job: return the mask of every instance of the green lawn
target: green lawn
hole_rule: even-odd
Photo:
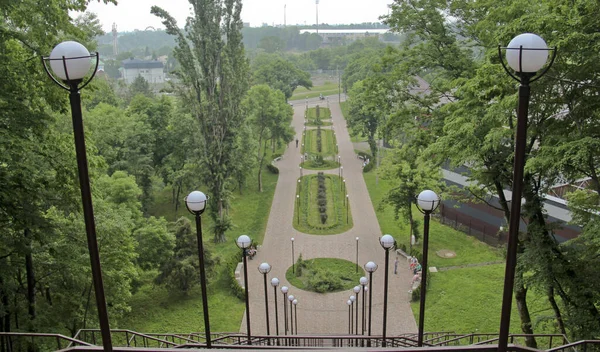
[[[317,175],[309,175],[301,178],[301,184],[298,185],[297,192],[300,196],[299,200],[300,204],[300,214],[298,214],[298,200],[295,204],[293,225],[295,229],[301,232],[309,234],[321,235],[336,234],[344,232],[353,227],[352,213],[346,207],[346,203],[341,191],[340,181],[339,177],[332,175],[325,175],[327,198],[327,212],[328,218],[325,224],[321,224],[317,202],[317,190],[318,188]]]
[[[429,247],[429,266],[443,267],[474,263],[489,262],[504,260],[499,250],[461,232],[439,223],[435,218],[430,222]],[[390,181],[380,179],[376,185],[376,170],[371,172],[363,174],[371,199],[376,210],[376,214],[383,233],[388,233],[394,236],[399,244],[409,245],[409,227],[401,220],[394,220],[394,212],[392,207],[381,203],[385,195],[392,186]],[[453,250],[457,254],[455,258],[441,258],[434,253],[441,249]],[[423,223],[422,214],[413,207],[413,216],[420,220],[420,227]]]
[[[358,284],[361,277],[367,275],[362,267],[358,265],[358,271],[356,264],[346,260],[335,258],[317,258],[302,261],[302,267],[296,266],[295,270],[290,266],[286,272],[286,279],[295,287],[303,290],[322,293],[337,292],[346,290],[350,290]]]
[[[210,270],[213,276],[208,279],[210,321],[212,331],[238,331],[245,307],[244,302],[233,295],[229,287],[228,274],[225,269],[225,261],[239,251],[233,240],[242,234],[248,234],[255,242],[262,243],[278,177],[264,169],[263,174],[263,193],[258,192],[256,170],[249,178],[247,184],[241,193],[235,191],[229,211],[234,223],[234,229],[228,232],[226,243],[215,244],[212,240],[211,228],[212,221],[207,213],[202,217],[205,248],[220,260],[220,264]],[[199,287],[195,287],[186,295],[169,293],[162,287],[153,285],[151,276],[146,275],[139,290],[131,297],[131,311],[116,325],[120,327],[143,332],[182,332],[203,331],[202,305]],[[164,215],[169,221],[181,216],[192,218],[185,209],[185,205],[176,212],[171,202],[171,188],[165,188],[155,196],[155,204],[149,212],[153,215]],[[187,196],[187,190],[180,198]]]
[[[337,154],[336,139],[332,130],[323,128],[321,128],[321,145],[322,149],[320,153],[318,152],[317,145],[317,129],[307,129],[302,142],[301,153],[317,154],[321,154],[323,156],[331,156]]]
[[[505,264],[496,264],[494,265],[455,269],[436,273],[432,273],[427,292],[425,319],[425,331],[454,331],[458,333],[497,333],[499,329],[504,277]],[[536,321],[535,314],[539,317],[552,315],[551,308],[543,296],[529,290],[527,301],[535,325]],[[513,299],[510,332],[515,333],[522,333],[520,326],[520,320],[515,301]],[[558,333],[554,329],[540,321],[536,327],[534,324],[534,330],[538,333]],[[418,322],[419,305],[418,301],[411,304],[416,319]],[[543,339],[537,342],[542,343]]]
[[[319,115],[320,119],[330,119],[331,117],[331,112],[329,108],[325,107],[319,106]],[[317,108],[315,107],[310,107],[306,112],[306,118],[310,120],[311,119],[316,119],[317,117]]]
[[[338,94],[338,84],[334,83],[326,82],[326,84],[319,86],[314,86],[309,90],[303,87],[299,87],[294,91],[292,96],[289,100],[297,100],[301,99],[318,97],[322,93],[324,96]]]

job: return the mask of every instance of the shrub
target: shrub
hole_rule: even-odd
[[[274,174],[279,174],[279,169],[275,166],[271,164],[267,164],[266,167],[268,171]]]
[[[326,213],[320,213],[320,215],[321,223],[324,224],[328,221],[327,220],[328,217]]]
[[[321,270],[311,272],[311,277],[308,281],[308,286],[312,288],[316,292],[322,293],[329,292],[338,291],[343,288],[343,284],[339,278],[334,276],[332,272],[326,271],[319,271]]]
[[[366,173],[372,170],[374,166],[374,162],[370,162],[370,163],[366,165],[363,169],[363,173]]]
[[[274,160],[278,158],[278,157],[282,157],[284,155],[280,153],[275,153],[271,155],[272,160]]]

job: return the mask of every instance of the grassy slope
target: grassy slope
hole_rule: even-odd
[[[303,272],[303,275],[299,277],[293,272],[293,268],[290,266],[286,272],[286,278],[293,286],[303,290],[306,290],[316,292],[307,285],[311,278],[310,271],[326,272],[330,273],[330,277],[337,278],[343,287],[338,290],[327,291],[330,292],[337,292],[347,290],[352,290],[357,284],[360,278],[366,274],[363,268],[359,266],[357,271],[356,263],[341,259],[335,258],[314,258],[316,259],[305,260],[307,267]]]
[[[136,331],[151,332],[182,332],[203,331],[203,326],[201,296],[199,287],[194,288],[188,295],[170,294],[162,287],[155,287],[149,278],[131,300],[132,311],[117,325]],[[250,176],[242,195],[235,193],[230,211],[235,227],[227,233],[227,243],[213,244],[210,229],[212,222],[209,215],[202,216],[203,224],[205,248],[221,258],[226,259],[239,250],[233,240],[241,234],[247,234],[258,243],[262,243],[278,176],[264,170],[263,175],[263,193],[258,193],[256,173]],[[238,331],[245,307],[244,302],[232,295],[223,264],[213,270],[213,275],[209,280],[209,310],[212,331]],[[157,203],[150,212],[154,215],[163,215],[170,220],[176,219],[176,215],[170,201],[171,193],[170,189],[165,189],[156,197]],[[177,216],[188,216],[185,211],[180,208]]]
[[[327,83],[320,86],[313,87],[309,90],[303,87],[299,87],[294,91],[292,96],[289,100],[294,100],[317,97],[321,94],[325,95],[323,96],[338,94],[338,83]]]

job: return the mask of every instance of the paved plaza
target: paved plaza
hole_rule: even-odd
[[[271,278],[278,277],[281,282],[280,287],[284,285],[290,287],[289,293],[298,299],[297,312],[298,334],[348,334],[348,308],[347,301],[353,292],[349,290],[336,293],[322,294],[300,290],[290,285],[285,278],[285,272],[292,264],[292,252],[291,237],[295,238],[294,246],[295,258],[302,254],[303,259],[322,258],[340,258],[356,263],[356,237],[359,237],[359,263],[361,267],[368,261],[374,261],[379,266],[373,277],[372,333],[379,336],[382,332],[384,271],[385,253],[379,243],[381,232],[369,194],[362,176],[362,160],[357,158],[338,102],[330,102],[331,115],[344,171],[354,226],[349,231],[334,235],[313,235],[300,233],[293,228],[296,187],[299,176],[300,147],[296,148],[294,142],[289,144],[282,159],[275,163],[280,171],[263,243],[254,259],[248,262],[249,292],[252,335],[266,334],[266,326],[263,277],[256,269],[261,262],[267,262],[273,267],[268,276],[268,292],[271,334],[275,334],[275,320],[273,288],[270,284]],[[393,274],[394,252],[390,252],[387,335],[391,336],[403,333],[413,333],[417,331],[417,326],[409,304],[412,275],[404,258],[400,257],[398,275]],[[303,122],[306,105],[302,101],[295,102],[293,124],[298,140],[302,141]],[[279,333],[284,334],[282,296],[278,289]],[[239,331],[246,332],[245,315]],[[324,172],[337,175],[338,168]],[[317,172],[304,169],[304,175]],[[362,293],[358,299],[362,310]],[[309,106],[315,106],[317,102],[308,102]],[[320,102],[321,106],[326,106],[326,102]]]

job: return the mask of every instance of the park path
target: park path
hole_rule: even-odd
[[[291,238],[294,237],[294,258],[301,254],[304,259],[328,257],[345,259],[356,263],[357,236],[358,240],[360,271],[366,261],[374,261],[379,267],[373,275],[373,287],[369,286],[373,293],[372,318],[372,335],[382,335],[384,270],[385,253],[379,243],[381,232],[362,174],[362,161],[357,158],[339,104],[330,101],[330,107],[350,203],[350,209],[354,223],[353,228],[344,233],[333,235],[313,235],[300,233],[293,228],[294,208],[297,181],[300,175],[300,147],[296,148],[294,142],[289,144],[282,159],[275,164],[280,171],[263,243],[254,259],[248,262],[248,269],[251,333],[255,335],[266,334],[265,294],[263,276],[257,269],[260,263],[267,262],[273,267],[268,276],[268,291],[270,334],[275,335],[274,290],[269,281],[276,276],[281,282],[277,294],[279,333],[284,334],[283,295],[279,289],[283,285],[290,287],[289,293],[298,299],[297,310],[298,334],[348,334],[348,306],[346,302],[353,293],[349,290],[336,293],[320,294],[301,290],[290,285],[285,278],[285,272],[292,264],[292,247]],[[399,258],[398,274],[394,275],[394,253],[390,251],[387,336],[417,332],[417,326],[409,304],[410,296],[408,292],[412,276],[403,257]],[[305,105],[303,100],[294,103],[294,118],[292,124],[296,132],[296,138],[302,140]],[[239,332],[246,332],[245,315]],[[337,168],[324,171],[335,175],[339,172]],[[359,294],[359,313],[362,309],[362,294]],[[304,170],[304,174],[315,172]],[[317,103],[307,103],[313,107]]]

